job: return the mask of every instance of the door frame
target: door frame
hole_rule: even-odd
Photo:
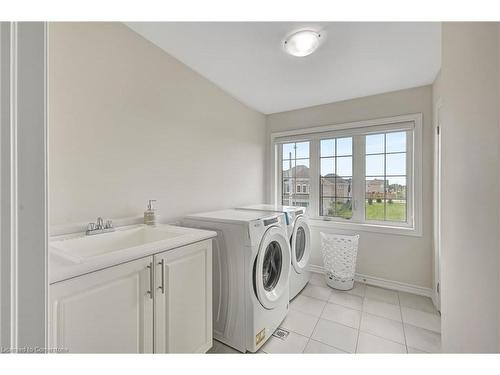
[[[0,257],[0,346],[3,351],[20,352],[44,352],[47,348],[48,267],[47,245],[48,239],[47,186],[47,22],[0,22],[0,29],[0,126],[0,148],[1,158],[0,189],[0,236],[1,240]]]
[[[434,136],[434,158],[433,205],[433,220],[434,224],[433,237],[433,260],[434,264],[433,277],[433,284],[432,299],[435,306],[439,312],[441,309],[441,248],[442,243],[441,238],[441,209],[442,199],[441,195],[442,181],[442,142],[443,128],[441,120],[441,113],[443,106],[442,98],[438,98],[438,100],[434,103],[435,107],[434,116],[434,126],[433,130]]]

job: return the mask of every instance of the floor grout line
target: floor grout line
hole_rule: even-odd
[[[363,317],[363,308],[365,300],[365,297],[363,297],[362,306],[362,311],[361,311],[359,323],[358,328],[356,343],[355,349],[355,353],[357,353],[358,350],[359,338],[361,330],[361,324]]]
[[[320,320],[325,308],[326,308],[326,303],[323,307],[323,308],[313,329],[311,335],[309,337],[308,341],[305,346],[303,351],[302,352],[303,354],[309,343],[311,340],[312,335],[314,335],[315,330]]]
[[[404,345],[407,354],[409,352],[405,325],[406,324],[403,320],[402,307],[399,294],[396,290],[397,305],[380,299],[374,298],[370,298],[366,296],[366,290],[367,284],[358,283],[364,285],[363,296],[345,291],[340,291],[354,297],[358,297],[362,300],[361,309],[360,310],[334,302],[330,302],[330,299],[333,294],[334,290],[331,290],[327,300],[304,294],[302,290],[297,296],[302,296],[311,298],[317,301],[323,302],[324,304],[319,315],[317,315],[291,308],[289,309],[316,318],[317,320],[309,336],[297,332],[292,329],[282,328],[302,337],[307,338],[307,342],[302,351],[304,353],[309,344],[313,341],[340,351],[345,352],[344,350],[317,340],[313,339],[312,338],[321,319],[336,324],[352,329],[356,329],[356,328],[337,321],[322,317],[328,304],[336,305],[351,310],[360,312],[360,317],[357,328],[357,332],[356,343],[354,353],[358,352],[360,333],[362,332],[400,345]],[[404,343],[399,342],[370,332],[362,331],[361,328],[363,314],[373,315],[377,317],[395,322],[401,323],[403,331]],[[372,300],[394,306],[398,306],[401,320],[397,320],[365,311],[364,308],[366,300]],[[311,284],[311,285],[327,289],[334,289],[326,285],[321,285]],[[409,324],[409,325],[435,333],[440,334],[440,332],[436,332],[425,328],[416,326]],[[425,312],[424,310],[414,309],[415,310]]]
[[[403,332],[403,336],[405,341],[405,345],[406,353],[408,353],[408,345],[406,336],[406,332],[404,326],[403,316],[402,313],[401,302],[399,297],[399,293],[397,293],[398,302],[399,304],[399,308],[401,319]]]

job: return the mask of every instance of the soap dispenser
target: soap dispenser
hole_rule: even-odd
[[[156,225],[156,213],[154,208],[153,207],[153,202],[156,202],[156,200],[149,200],[148,203],[147,209],[144,213],[144,224],[154,226]]]

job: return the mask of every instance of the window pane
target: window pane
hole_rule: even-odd
[[[291,178],[284,178],[282,184],[282,193],[285,194],[293,194],[294,190],[295,183],[295,179]]]
[[[321,140],[320,143],[320,151],[321,157],[334,156],[335,154],[335,139],[329,139],[325,140]]]
[[[365,214],[366,220],[377,220],[382,221],[385,217],[385,208],[384,199],[378,198],[367,198],[365,202]]]
[[[283,155],[282,164],[282,204],[308,207],[309,203],[310,179],[310,164],[309,153],[310,147],[309,142],[300,142],[298,143],[287,143],[282,145],[282,151]]]
[[[406,132],[398,132],[396,133],[387,133],[386,136],[386,152],[405,152],[406,150]]]
[[[282,197],[282,205],[293,205],[292,202],[291,195],[289,194],[283,194]]]
[[[299,179],[296,179],[297,193],[304,195],[305,194],[309,194],[307,193],[309,190],[309,179],[303,178]],[[301,197],[304,198],[308,198],[306,197]]]
[[[406,200],[406,177],[387,177],[386,188],[386,198],[396,200]]]
[[[309,159],[297,159],[296,164],[295,176],[298,178],[301,177],[310,177],[309,172]]]
[[[368,135],[365,137],[366,149],[366,154],[383,153],[384,153],[384,134],[376,134],[372,135]]]
[[[352,179],[350,178],[341,178],[337,177],[335,180],[336,184],[335,196],[338,197],[352,197]]]
[[[352,137],[347,137],[349,138],[337,138],[336,148],[336,156],[348,155],[352,155]]]
[[[370,175],[374,176],[378,175],[383,176],[384,174],[384,155],[367,155],[366,158],[366,175]]]
[[[396,200],[386,199],[386,220],[403,222],[406,221],[406,200]]]
[[[329,178],[321,178],[321,195],[327,197],[334,197],[335,195],[335,178],[331,177]]]
[[[386,154],[386,175],[406,175],[406,153],[401,153],[399,154]]]
[[[321,176],[325,176],[330,175],[333,177],[333,175],[335,172],[335,159],[333,158],[322,158],[321,161]]]
[[[337,170],[336,174],[340,176],[352,176],[352,157],[338,157],[337,160]]]
[[[309,142],[302,142],[300,143],[296,143],[296,157],[297,159],[302,158],[309,158]]]
[[[294,160],[284,160],[282,163],[282,168],[283,174],[282,172],[283,177],[294,177],[295,170],[295,166],[296,164]]]
[[[288,205],[304,207],[309,207],[309,196],[308,194],[296,193],[292,196],[291,195],[290,204]]]
[[[322,202],[320,209],[321,213],[320,211],[321,216],[335,216],[335,198],[324,198],[323,197]]]
[[[349,197],[338,197],[336,198],[335,209],[335,216],[344,218],[345,219],[351,219],[352,217],[352,199]]]
[[[371,198],[375,199],[380,198],[384,198],[385,186],[385,180],[379,177],[366,177],[366,198]]]
[[[282,145],[283,149],[282,150],[283,160],[288,159],[295,159],[295,143],[288,143]]]

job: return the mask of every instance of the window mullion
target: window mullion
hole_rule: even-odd
[[[415,157],[413,144],[414,144],[414,132],[407,132],[406,166],[406,219],[408,224],[414,226],[415,224],[414,211],[415,213],[414,187],[415,179],[414,163]]]
[[[365,144],[365,136],[363,135],[353,136],[353,199],[354,203],[352,220],[356,222],[363,222],[365,214],[364,215],[365,207],[364,203],[365,199],[365,160],[364,156]]]
[[[272,179],[273,177],[273,187],[271,193],[271,203],[276,204],[282,204],[283,181],[282,172],[282,163],[283,161],[282,148],[280,144],[274,144],[272,149],[273,163],[271,167],[273,172]]]
[[[315,138],[310,140],[310,182],[310,201],[308,210],[310,217],[318,217],[320,213],[319,207],[321,203],[320,200],[320,192],[319,194],[320,186],[319,182],[320,178],[320,160],[319,139]]]

